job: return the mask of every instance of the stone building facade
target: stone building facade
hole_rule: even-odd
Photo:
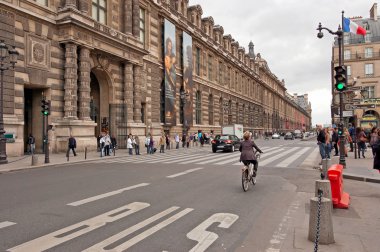
[[[374,3],[369,12],[369,18],[357,17],[351,18],[351,21],[366,29],[366,35],[364,36],[351,33],[344,33],[343,57],[345,65],[347,69],[348,84],[348,88],[343,95],[343,118],[346,126],[350,123],[363,127],[368,131],[374,126],[379,127],[380,119],[380,74],[380,23],[377,11],[377,3]],[[339,95],[335,90],[334,67],[339,65],[339,53],[337,39],[333,45],[332,58],[332,66],[331,70],[332,76],[332,103],[331,107],[332,111],[332,123],[339,123]]]
[[[66,151],[68,136],[76,136],[78,149],[95,149],[97,145],[96,137],[104,130],[116,136],[120,147],[125,146],[124,139],[129,134],[144,136],[150,134],[157,137],[164,132],[171,134],[201,131],[219,133],[223,124],[242,123],[245,129],[259,132],[286,131],[310,127],[310,114],[295,103],[287,94],[284,81],[280,81],[270,70],[266,61],[259,54],[255,54],[253,43],[250,43],[248,53],[231,35],[225,34],[222,26],[215,24],[212,17],[202,17],[203,12],[201,6],[189,6],[189,0],[36,0],[2,0],[0,4],[0,38],[10,45],[15,45],[20,55],[14,71],[6,71],[4,86],[4,119],[6,132],[14,134],[15,142],[7,144],[7,155],[23,155],[27,147],[27,138],[30,133],[36,137],[36,149],[41,152],[43,144],[43,124],[40,103],[43,96],[51,102],[51,112],[47,123],[53,127],[49,132],[50,150],[54,152]],[[184,81],[182,64],[176,64],[175,103],[176,122],[168,125],[162,115],[165,104],[163,83],[164,79],[164,20],[170,21],[175,26],[176,46],[176,61],[181,63],[183,55],[182,41],[184,31],[191,36],[193,57],[193,89],[190,95],[181,93]],[[185,125],[182,119],[183,115],[182,104],[186,100],[192,106],[193,120]]]

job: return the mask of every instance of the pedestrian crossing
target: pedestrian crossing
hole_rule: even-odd
[[[240,160],[240,152],[212,153],[211,148],[204,147],[206,148],[196,148],[173,150],[167,151],[164,153],[156,153],[152,155],[135,155],[120,157],[88,161],[94,163],[99,163],[118,164],[127,163],[142,164],[140,163],[153,164],[157,163],[166,164],[188,164],[203,165],[207,164],[214,165],[241,165]],[[274,147],[267,146],[260,149],[264,152],[261,156],[259,163],[260,167],[266,166],[275,167],[290,167],[300,159],[304,158],[312,151],[313,147],[307,147],[281,145]]]

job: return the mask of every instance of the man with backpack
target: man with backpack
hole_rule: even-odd
[[[33,135],[31,134],[30,133],[28,140],[29,154],[33,155],[35,150],[35,139]]]
[[[76,147],[76,140],[71,134],[70,137],[68,141],[68,147],[67,156],[69,156],[70,150],[72,150],[75,157],[76,155],[75,149]]]

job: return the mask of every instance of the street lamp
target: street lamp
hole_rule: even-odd
[[[6,140],[4,136],[5,131],[4,130],[3,110],[4,104],[3,106],[4,94],[4,80],[3,82],[4,71],[11,69],[13,70],[17,61],[17,59],[19,54],[16,50],[14,45],[9,50],[9,46],[5,44],[4,40],[0,40],[0,73],[1,77],[0,82],[1,87],[0,90],[0,164],[3,164],[8,163],[6,152]],[[9,63],[5,61],[9,59]]]
[[[342,54],[343,46],[343,32],[340,25],[338,27],[338,31],[334,32],[324,26],[323,28],[320,22],[317,29],[319,31],[317,35],[319,39],[323,38],[324,34],[323,34],[322,30],[327,30],[330,34],[335,35],[338,37],[338,50],[339,66],[343,66],[343,52]],[[345,146],[345,139],[344,134],[343,134],[339,136],[340,146],[339,145],[340,153],[339,164],[343,165],[344,168],[346,165],[345,158],[345,154],[344,150]],[[339,117],[340,123],[344,124],[343,123],[343,92],[339,90],[339,95],[340,115]],[[343,16],[343,11],[342,14]]]

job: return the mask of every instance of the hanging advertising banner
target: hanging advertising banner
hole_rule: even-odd
[[[176,125],[175,108],[175,101],[176,79],[176,45],[175,26],[169,21],[165,19],[164,28],[164,62],[165,84],[165,125]]]
[[[184,106],[184,127],[188,128],[189,126],[193,125],[193,60],[192,41],[192,37],[184,31],[183,34],[183,58],[182,56],[183,62],[183,87],[185,103]]]

